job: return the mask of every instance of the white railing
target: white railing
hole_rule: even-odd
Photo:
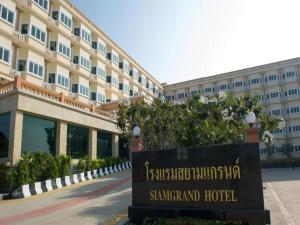
[[[22,41],[25,41],[25,36],[19,32],[18,31],[14,31],[13,34],[13,36]]]
[[[21,75],[20,71],[19,71],[12,69],[11,71],[10,69],[9,75],[14,78],[14,77],[19,76]]]

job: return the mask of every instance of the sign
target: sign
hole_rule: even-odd
[[[129,209],[129,218],[142,220],[142,217],[156,217],[159,215],[165,217],[194,216],[208,219],[241,220],[248,222],[254,221],[257,225],[269,223],[269,211],[264,210],[263,192],[260,163],[259,149],[257,144],[239,144],[237,145],[221,145],[174,150],[154,151],[146,151],[133,153],[132,165],[132,205]]]

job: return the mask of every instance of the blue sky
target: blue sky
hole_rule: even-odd
[[[300,17],[300,0],[183,0],[71,0],[71,2],[96,24],[120,46],[161,82],[172,83],[216,74],[272,62],[300,56],[300,29],[299,25]]]

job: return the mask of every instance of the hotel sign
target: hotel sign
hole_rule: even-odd
[[[174,214],[174,210],[178,212],[190,211],[200,215],[204,212],[220,212],[221,217],[227,216],[226,211],[231,210],[231,215],[237,212],[244,213],[257,212],[264,218],[269,216],[264,209],[263,192],[260,165],[259,150],[257,144],[241,144],[237,145],[222,145],[173,150],[157,151],[148,151],[133,153],[132,188],[132,205],[129,209],[129,217],[141,216],[143,211],[147,218],[154,210],[156,213],[169,212],[166,216]],[[233,219],[228,217],[223,219]]]

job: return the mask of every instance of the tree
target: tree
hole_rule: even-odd
[[[141,138],[143,139],[145,150],[157,150],[171,148],[216,144],[222,144],[241,143],[245,142],[245,130],[249,125],[245,123],[244,119],[246,114],[251,111],[255,113],[257,117],[259,126],[264,138],[272,143],[273,139],[271,132],[277,129],[282,120],[271,117],[265,113],[263,113],[257,97],[248,95],[238,98],[222,92],[214,96],[205,96],[195,95],[191,97],[184,103],[174,105],[170,102],[160,98],[156,99],[151,103],[147,103],[142,100],[129,104],[120,104],[118,114],[118,126],[121,130],[123,138],[129,139],[132,135],[132,128],[137,125],[141,128]]]

